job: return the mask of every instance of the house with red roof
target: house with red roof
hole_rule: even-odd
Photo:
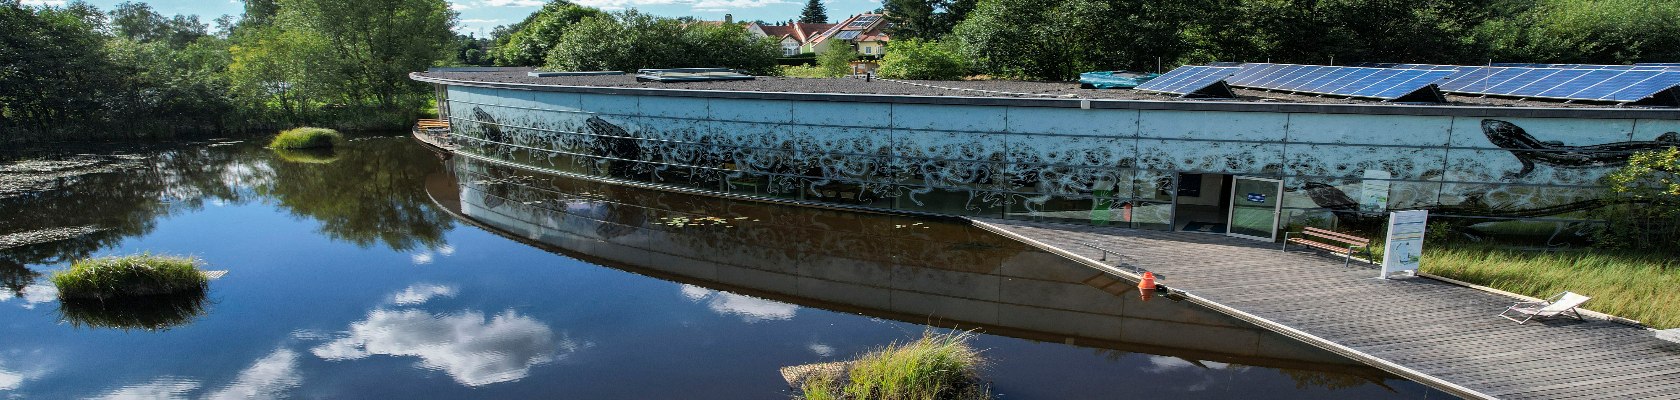
[[[791,56],[799,54],[804,44],[815,36],[832,28],[838,24],[790,22],[772,25],[762,24],[755,22],[748,24],[746,28],[748,32],[760,37],[766,37],[778,39],[784,56]]]
[[[883,14],[875,13],[865,13],[854,15],[807,41],[801,48],[803,52],[821,53],[837,45],[849,46],[859,53],[868,56],[879,56],[884,54],[886,44],[891,38],[883,31],[886,27],[886,19]]]

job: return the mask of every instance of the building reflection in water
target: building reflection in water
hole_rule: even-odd
[[[1164,358],[1163,368],[1175,368],[1182,359],[1199,366],[1235,364],[1288,369],[1298,382],[1377,383],[1393,376],[1220,314],[1188,304],[1160,300],[1141,302],[1130,282],[972,227],[965,222],[742,201],[625,186],[547,175],[456,156],[452,176],[428,181],[434,199],[472,223],[528,244],[599,264],[682,283],[684,295],[715,310],[750,322],[793,317],[800,305],[944,327],[980,329],[986,333],[1099,348],[1103,351],[1147,353]]]

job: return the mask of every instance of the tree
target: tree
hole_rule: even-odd
[[[423,70],[446,57],[445,50],[452,39],[456,15],[444,0],[375,0],[348,2],[333,0],[279,0],[280,14],[278,18],[282,29],[301,33],[290,37],[313,36],[326,43],[332,55],[331,59],[319,60],[321,65],[338,70],[335,75],[344,80],[333,83],[343,88],[344,100],[355,103],[371,100],[380,107],[390,110],[399,108],[399,96],[423,93],[422,87],[406,78],[409,72]]]
[[[860,56],[856,51],[849,46],[838,46],[833,46],[817,55],[817,63],[819,68],[826,77],[837,77],[844,76],[851,73],[852,69],[850,65],[851,62],[857,60]]]
[[[578,23],[565,33],[549,53],[546,67],[555,70],[608,70],[631,71],[643,68],[722,67],[746,70],[750,73],[768,75],[777,72],[776,59],[780,54],[779,46],[774,39],[752,37],[741,25],[685,24],[676,19],[658,17],[631,10],[600,17],[589,17]]]
[[[63,8],[23,6],[14,1],[2,1],[0,7],[0,44],[0,126],[41,134],[67,128],[59,125],[68,122],[82,122],[94,127],[106,120],[103,97],[115,76],[111,74],[103,43],[104,39],[98,32],[102,27],[103,15],[81,2]],[[21,135],[9,135],[3,140],[19,140]]]
[[[935,39],[943,33],[938,26],[940,17],[936,14],[936,10],[944,0],[884,0],[883,9],[889,24],[888,32],[895,39]]]
[[[1593,1],[1539,0],[1536,4],[1506,18],[1492,20],[1479,28],[1480,39],[1489,43],[1494,59],[1527,62],[1618,64],[1640,62],[1666,62],[1680,59],[1680,27],[1673,22],[1680,19],[1680,0],[1599,0]]]
[[[497,64],[511,66],[533,66],[542,64],[551,50],[568,28],[586,18],[606,15],[597,9],[579,6],[562,0],[557,0],[549,3],[500,35],[506,35],[504,39],[498,36],[493,53]]]
[[[884,0],[882,9],[890,23],[887,31],[895,38],[936,40],[950,32],[953,27],[963,19],[976,3],[972,0]]]
[[[799,22],[806,23],[828,23],[829,19],[824,4],[819,0],[808,0],[802,11]]]
[[[1601,246],[1618,247],[1680,252],[1680,148],[1670,147],[1665,150],[1641,152],[1631,156],[1628,165],[1603,177],[1603,183],[1608,189],[1610,196],[1619,200],[1620,205],[1607,208],[1604,214],[1606,224],[1598,236]]]
[[[901,79],[953,80],[966,75],[967,70],[960,55],[951,46],[937,42],[914,39],[904,39],[890,41],[878,73],[884,78]]]

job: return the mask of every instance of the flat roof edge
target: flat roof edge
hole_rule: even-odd
[[[1639,119],[1657,119],[1680,120],[1680,109],[1580,108],[1459,106],[1390,104],[1320,104],[1275,102],[1201,101],[1164,101],[1107,99],[986,97],[778,92],[578,86],[475,81],[432,77],[416,72],[409,75],[412,80],[428,83],[489,88],[595,94],[748,99],[958,105],[1145,110],[1209,111],[1295,113],[1488,117]]]

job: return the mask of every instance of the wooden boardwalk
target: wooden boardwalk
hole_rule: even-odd
[[[1166,275],[1159,283],[1187,292],[1188,300],[1453,394],[1469,398],[1530,399],[1680,399],[1680,345],[1656,339],[1651,330],[1599,320],[1551,320],[1520,325],[1494,315],[1516,301],[1509,297],[1426,278],[1379,280],[1373,266],[1344,267],[1341,259],[1292,247],[1285,253],[1275,244],[1208,234],[1154,231],[1009,220],[974,219],[977,226],[1101,269],[1138,279],[1127,267],[1136,267]],[[1123,255],[1106,258],[1087,242]]]

